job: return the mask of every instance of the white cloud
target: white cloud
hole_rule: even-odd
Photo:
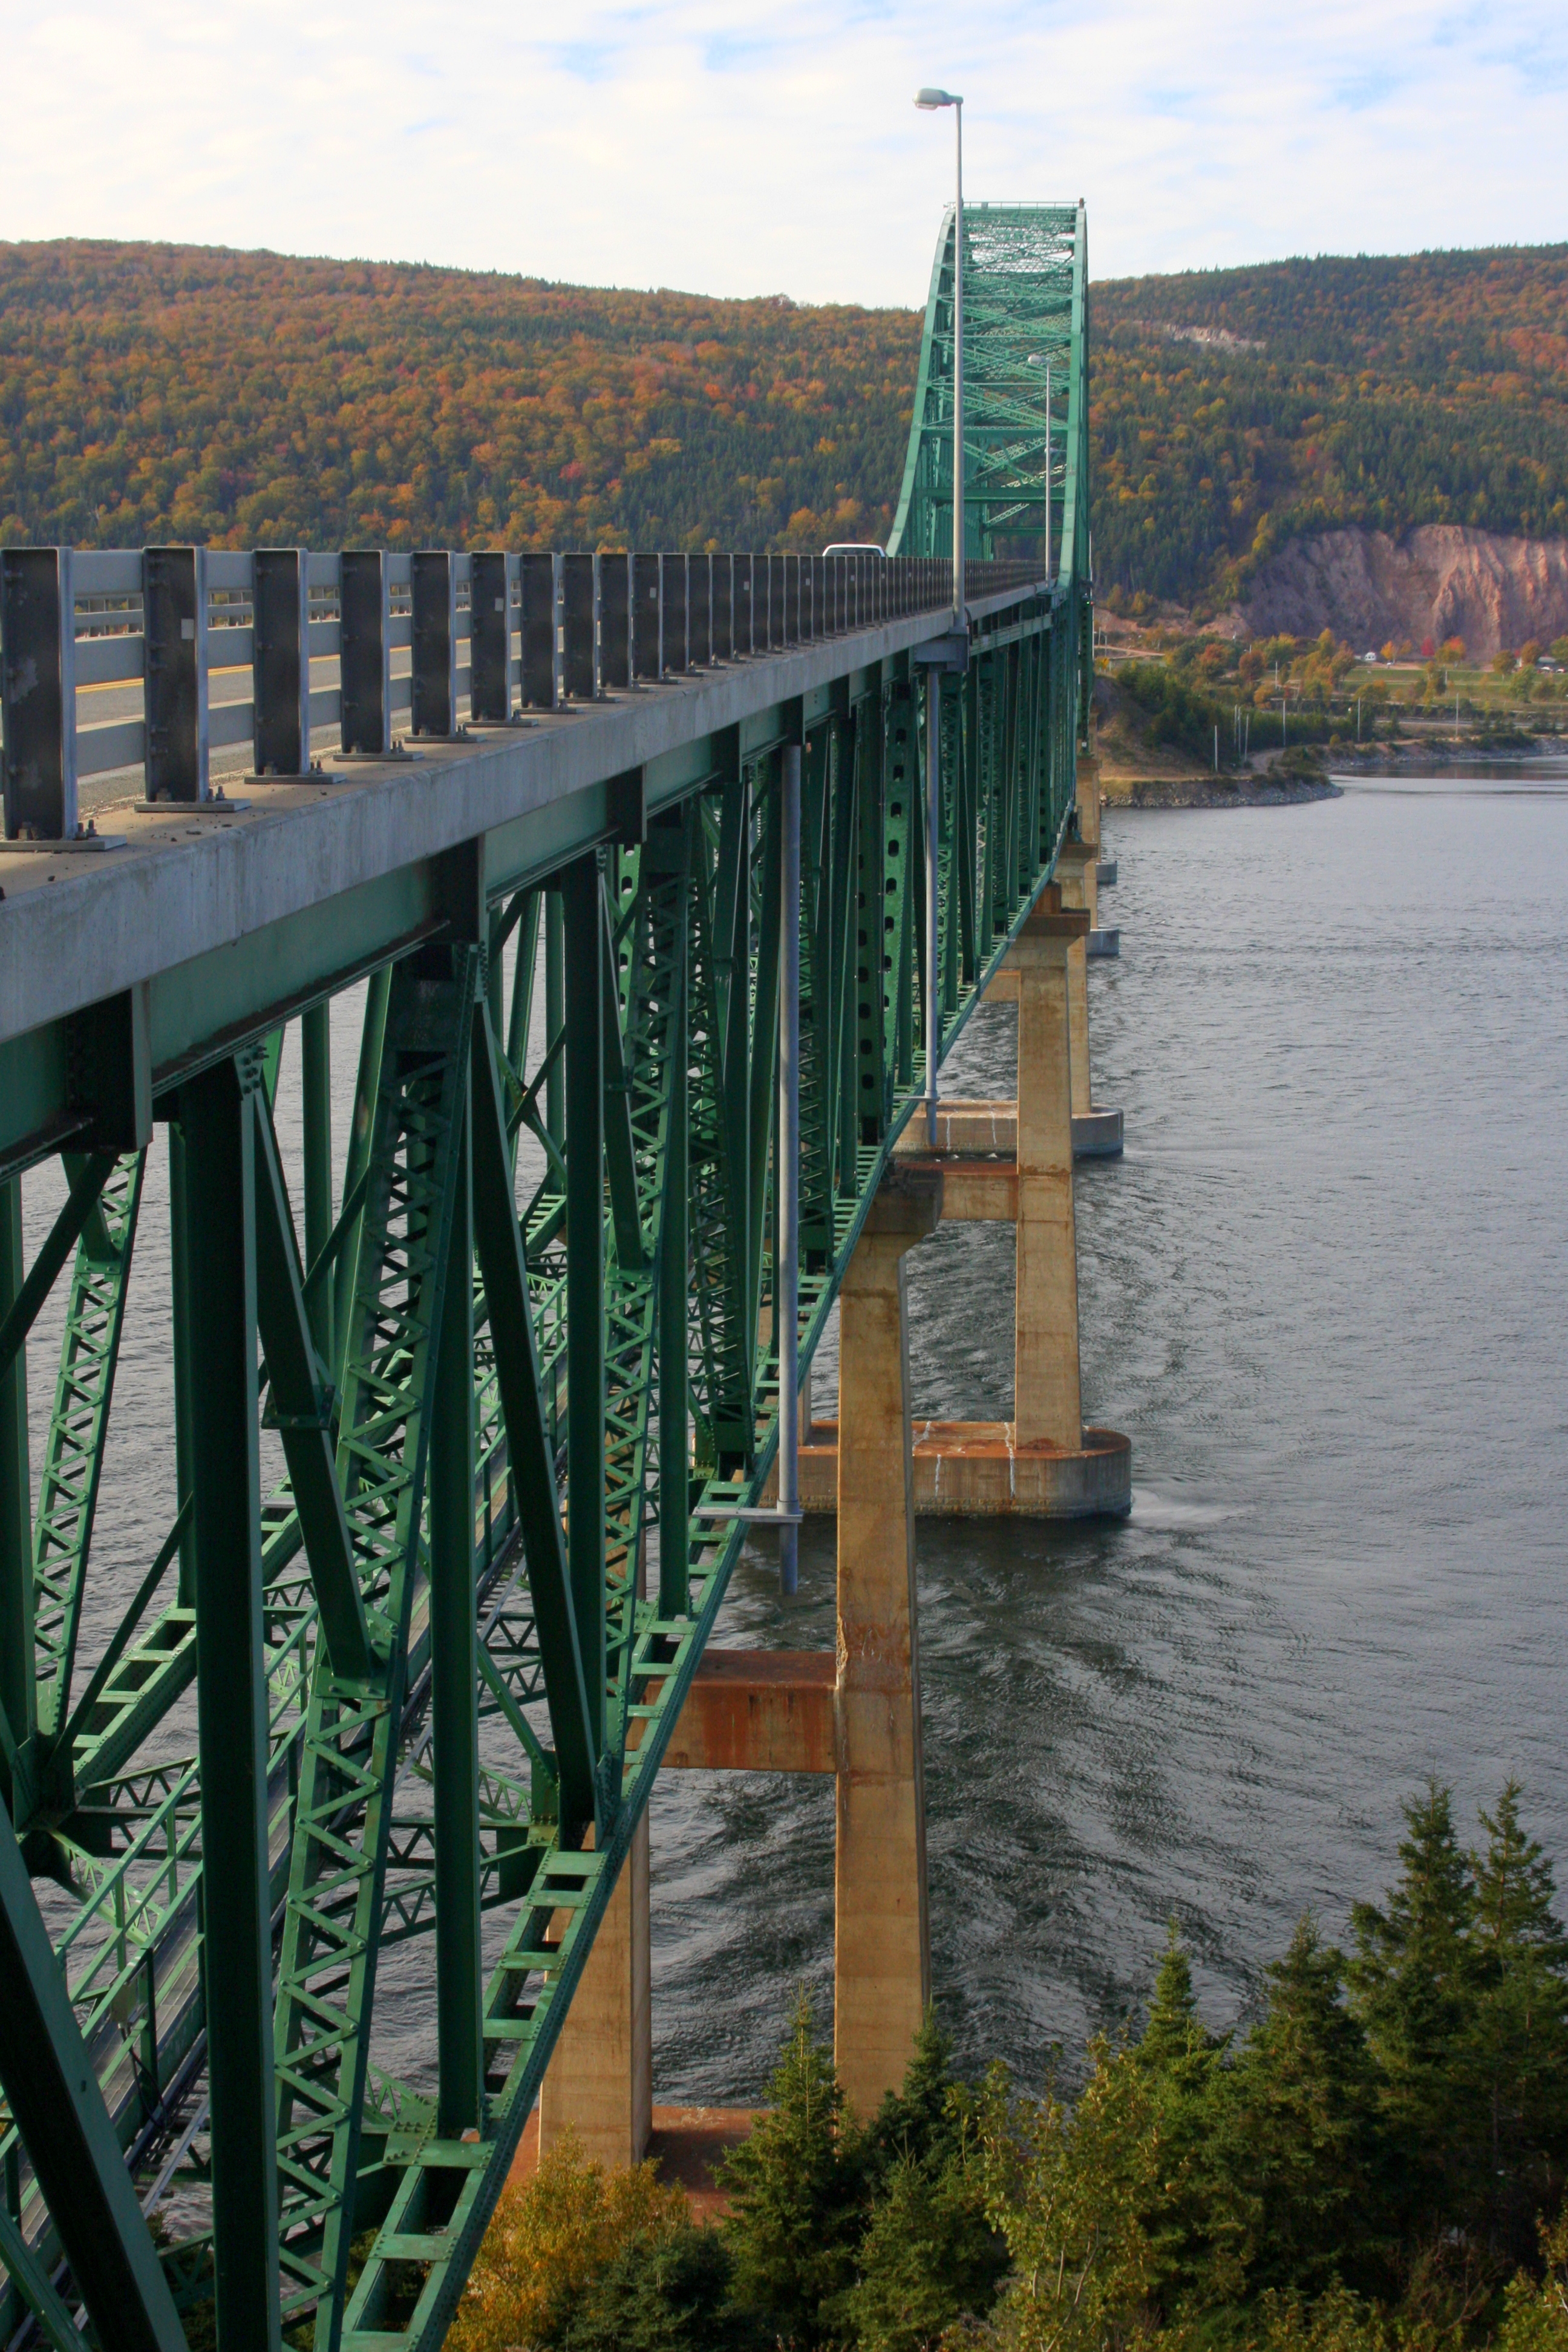
[[[1412,0],[1323,0],[1310,12],[1186,0],[968,0],[968,5],[671,0],[660,7],[472,0],[440,16],[418,0],[271,0],[264,9],[216,9],[204,0],[0,0],[7,128],[0,152],[0,234],[132,236],[463,264],[584,281],[918,305],[952,166],[951,118],[914,112],[913,88],[935,78],[966,95],[966,187],[973,195],[1087,197],[1096,274],[1238,261],[1296,252],[1541,241],[1568,236],[1562,159],[1568,128],[1568,30],[1560,7],[1517,0],[1505,23],[1472,8],[1442,15]]]

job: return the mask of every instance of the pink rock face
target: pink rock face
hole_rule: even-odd
[[[1468,528],[1434,525],[1416,528],[1399,541],[1382,532],[1346,529],[1291,542],[1259,568],[1238,613],[1249,633],[1315,635],[1326,626],[1357,648],[1394,641],[1463,637],[1469,659],[1480,661],[1534,638],[1544,645],[1568,632],[1568,541],[1504,537]]]

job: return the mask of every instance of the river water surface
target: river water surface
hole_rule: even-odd
[[[1054,2042],[1071,2055],[1144,1998],[1170,1917],[1180,1920],[1210,2023],[1238,2021],[1304,1906],[1342,1937],[1350,1903],[1387,1883],[1404,1796],[1433,1773],[1451,1784],[1466,1828],[1511,1771],[1525,1783],[1528,1822],[1568,1873],[1568,1664],[1563,1638],[1568,1469],[1568,775],[1508,782],[1356,784],[1337,801],[1258,812],[1112,812],[1105,834],[1121,876],[1102,913],[1121,928],[1121,961],[1089,966],[1096,1099],[1125,1108],[1125,1160],[1080,1171],[1077,1187],[1085,1414],[1131,1435],[1135,1506],[1129,1524],[1090,1528],[921,1522],[919,1542],[934,1993],[969,2064],[999,2055],[1037,2082]],[[667,1775],[653,1809],[656,2082],[660,2097],[723,2099],[761,2090],[797,1982],[831,2015],[832,1785]],[[910,1260],[915,1411],[1002,1417],[1011,1410],[1012,1229],[949,1227]],[[783,1608],[761,1549],[740,1571],[720,1638],[804,1647],[832,1643],[831,1531],[807,1527],[798,1603]],[[949,1090],[1011,1093],[1016,1014],[1000,1006],[977,1014]]]
[[[1089,966],[1096,1097],[1126,1112],[1126,1159],[1080,1171],[1078,1194],[1085,1412],[1131,1435],[1136,1507],[1128,1524],[1091,1528],[921,1522],[919,1539],[934,1990],[969,2065],[998,2055],[1037,2082],[1053,2042],[1072,2053],[1139,2004],[1171,1916],[1182,1923],[1210,2022],[1238,2020],[1303,1906],[1341,1935],[1350,1901],[1386,1883],[1405,1795],[1432,1773],[1452,1783],[1466,1823],[1511,1771],[1526,1784],[1528,1822],[1568,1867],[1568,1662],[1564,1656],[1568,1132],[1568,777],[1356,786],[1334,802],[1268,811],[1121,813],[1106,827],[1121,876],[1103,911],[1122,931],[1121,961]],[[655,2095],[669,2101],[754,2099],[800,1984],[831,2021],[832,1782],[667,1774],[653,1802]],[[160,1135],[149,1174],[81,1650],[85,1673],[171,1521],[174,1490],[167,1300],[166,1156]],[[949,1227],[910,1260],[914,1406],[922,1414],[1001,1418],[1011,1412],[1012,1231]],[[742,1561],[719,1630],[727,1644],[832,1646],[832,1526],[805,1528],[799,1600],[785,1607],[761,1546]],[[428,2074],[429,1939],[387,1956],[377,2009],[377,2057],[416,2080]],[[1015,1014],[982,1009],[945,1083],[952,1093],[1012,1093]],[[63,1285],[29,1349],[36,1466],[51,1393]],[[357,1051],[357,993],[333,1009],[340,1138]],[[298,1058],[290,1042],[277,1112],[284,1158],[298,1170]],[[29,1257],[61,1195],[57,1169],[26,1185]],[[831,1408],[834,1349],[825,1343],[816,1409]],[[188,1749],[188,1707],[163,1736]]]

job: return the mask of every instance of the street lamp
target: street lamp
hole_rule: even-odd
[[[962,97],[940,89],[923,88],[916,95],[914,104],[922,110],[954,109],[956,138],[955,163],[953,310],[953,490],[952,588],[953,625],[958,630],[964,626],[963,566],[964,562],[964,499],[963,350],[963,268]]]

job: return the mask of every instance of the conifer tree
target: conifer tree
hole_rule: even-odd
[[[937,2021],[933,2008],[927,2008],[900,2089],[889,2092],[868,2129],[863,2155],[873,2187],[882,2173],[909,2158],[929,2170],[940,2170],[960,2147],[963,2136],[963,2102],[953,2098],[957,2087],[952,2071],[953,2038]]]
[[[865,2221],[866,2196],[860,2137],[847,2109],[829,2052],[814,2040],[811,2004],[803,1990],[795,2012],[791,2032],[769,2087],[769,2111],[761,2116],[748,2137],[723,2160],[717,2178],[731,2198],[723,2231],[734,2259],[734,2298],[763,2314],[781,2345],[805,2352],[829,2339],[831,2307],[854,2282],[856,2252]]]
[[[1351,1910],[1357,1951],[1346,1969],[1353,2004],[1379,2077],[1378,2102],[1384,2122],[1387,2187],[1397,2218],[1405,2232],[1434,2231],[1456,2225],[1469,2210],[1486,2134],[1472,2053],[1482,1973],[1474,1937],[1478,1895],[1472,1869],[1455,1835],[1450,1790],[1432,1781],[1424,1795],[1403,1806],[1408,1833],[1398,1847],[1403,1872],[1384,1908],[1359,1902]]]
[[[900,2090],[888,2095],[867,2136],[864,2162],[876,2202],[859,2256],[859,2278],[841,2307],[846,2336],[865,2352],[920,2352],[958,2320],[982,2317],[992,2303],[1007,2258],[1005,2243],[986,2215],[975,2094],[952,2075],[952,2040],[928,2008]]]
[[[762,2352],[773,2339],[754,2314],[736,2306],[730,2298],[732,2261],[721,2232],[686,2220],[659,2235],[640,2233],[628,2240],[604,2271],[586,2286],[581,2302],[558,2340],[561,2352]]]
[[[1343,2004],[1343,1955],[1321,1940],[1310,1912],[1301,1917],[1285,1957],[1267,1969],[1268,2007],[1239,2054],[1234,2076],[1229,2165],[1233,2177],[1247,2181],[1253,2200],[1247,2274],[1249,2292],[1274,2289],[1294,2295],[1317,2295],[1337,2276],[1357,2284],[1377,2280],[1377,2222],[1368,2205],[1372,2155],[1372,2083],[1363,2028]]]
[[[1472,2056],[1485,2102],[1490,2231],[1495,2251],[1521,2260],[1531,2252],[1537,2214],[1560,2201],[1568,2158],[1568,1938],[1555,1913],[1553,1872],[1539,1843],[1526,1833],[1519,1818],[1520,1784],[1510,1779],[1493,1813],[1479,1816],[1489,1839],[1486,1853],[1473,1857],[1477,1893],[1474,1935],[1481,1973]]]
[[[1181,2304],[1222,2305],[1233,2300],[1241,2285],[1240,2257],[1246,2233],[1245,2202],[1224,2161],[1229,2085],[1225,2061],[1230,2037],[1212,2035],[1203,2025],[1193,1990],[1190,1962],[1173,1918],[1158,1973],[1150,2014],[1132,2057],[1148,2087],[1162,2144],[1161,2174],[1157,2196],[1143,2216],[1157,2288],[1168,2315]]]

